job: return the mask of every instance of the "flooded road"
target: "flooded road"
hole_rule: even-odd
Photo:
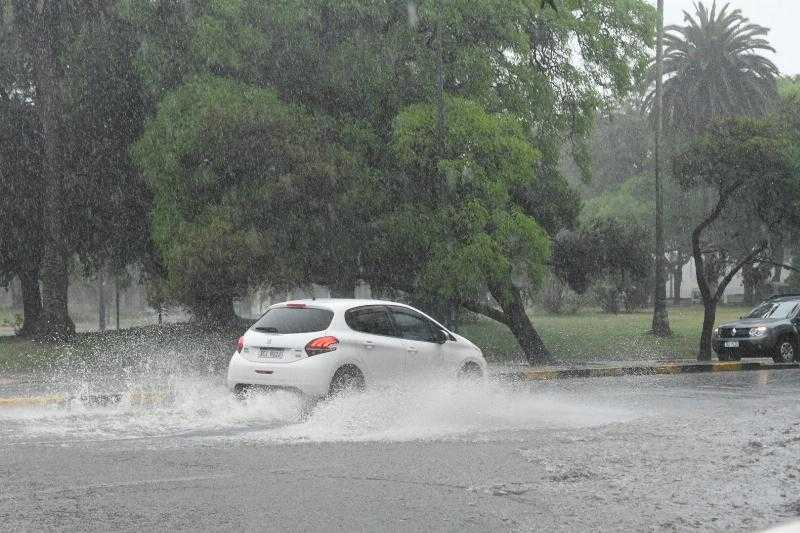
[[[297,398],[287,393],[256,394],[242,401],[232,398],[215,372],[188,372],[168,367],[139,369],[109,383],[85,373],[35,386],[76,396],[112,389],[123,392],[121,402],[107,406],[86,405],[78,399],[61,406],[0,409],[0,521],[5,529],[191,529],[544,530],[755,530],[800,517],[800,439],[799,372],[794,370],[554,381],[515,386],[497,383],[462,385],[446,382],[415,383],[322,402],[303,415]]]

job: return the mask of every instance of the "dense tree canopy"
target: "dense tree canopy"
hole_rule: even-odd
[[[765,38],[769,29],[750,22],[738,9],[731,9],[728,3],[719,8],[714,0],[710,10],[701,2],[696,3],[696,16],[684,12],[685,26],[674,25],[666,28],[664,66],[664,124],[681,131],[698,132],[715,120],[738,115],[763,116],[767,114],[776,94],[777,67],[762,54],[774,50]],[[652,105],[654,92],[648,94],[647,105]]]
[[[364,278],[378,290],[402,291],[415,300],[445,299],[453,303],[476,303],[481,290],[490,289],[502,310],[482,308],[513,328],[530,355],[534,344],[520,337],[538,338],[524,312],[520,288],[537,282],[547,256],[547,232],[574,226],[580,202],[556,168],[563,139],[571,139],[579,157],[596,108],[629,91],[646,60],[642,49],[652,35],[653,10],[645,2],[631,1],[621,10],[614,1],[571,0],[558,10],[538,0],[461,2],[370,2],[205,0],[196,2],[121,2],[122,11],[142,36],[136,58],[137,70],[152,95],[161,101],[159,112],[136,149],[137,161],[153,183],[155,234],[175,290],[192,289],[178,300],[195,305],[209,273],[218,269],[217,286],[198,299],[211,302],[224,293],[238,294],[251,283],[290,284],[321,282],[336,288]],[[175,192],[197,194],[199,203],[187,207],[175,204]],[[259,145],[280,146],[281,158],[255,151]],[[152,155],[170,152],[180,165]],[[512,321],[503,314],[511,305],[516,316]],[[189,125],[188,111],[203,118]],[[220,230],[207,240],[206,227]],[[294,118],[282,124],[278,118],[285,113]],[[259,198],[251,208],[243,199]],[[263,112],[248,109],[258,103]]]

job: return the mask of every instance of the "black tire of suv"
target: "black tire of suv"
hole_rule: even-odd
[[[797,362],[798,356],[797,341],[790,335],[783,335],[778,341],[775,346],[773,355],[772,357],[774,362],[778,363]],[[791,355],[787,360],[782,348],[787,342],[791,348]]]

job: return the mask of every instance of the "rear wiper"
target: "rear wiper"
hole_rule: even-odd
[[[258,331],[273,333],[278,333],[278,329],[274,327],[255,327],[254,329]]]

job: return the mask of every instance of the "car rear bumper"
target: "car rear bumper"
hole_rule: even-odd
[[[237,386],[260,386],[268,388],[296,390],[308,396],[317,397],[325,396],[328,392],[333,370],[332,364],[323,357],[313,357],[287,363],[268,363],[248,361],[235,352],[229,363],[226,384],[231,391],[237,390]]]

